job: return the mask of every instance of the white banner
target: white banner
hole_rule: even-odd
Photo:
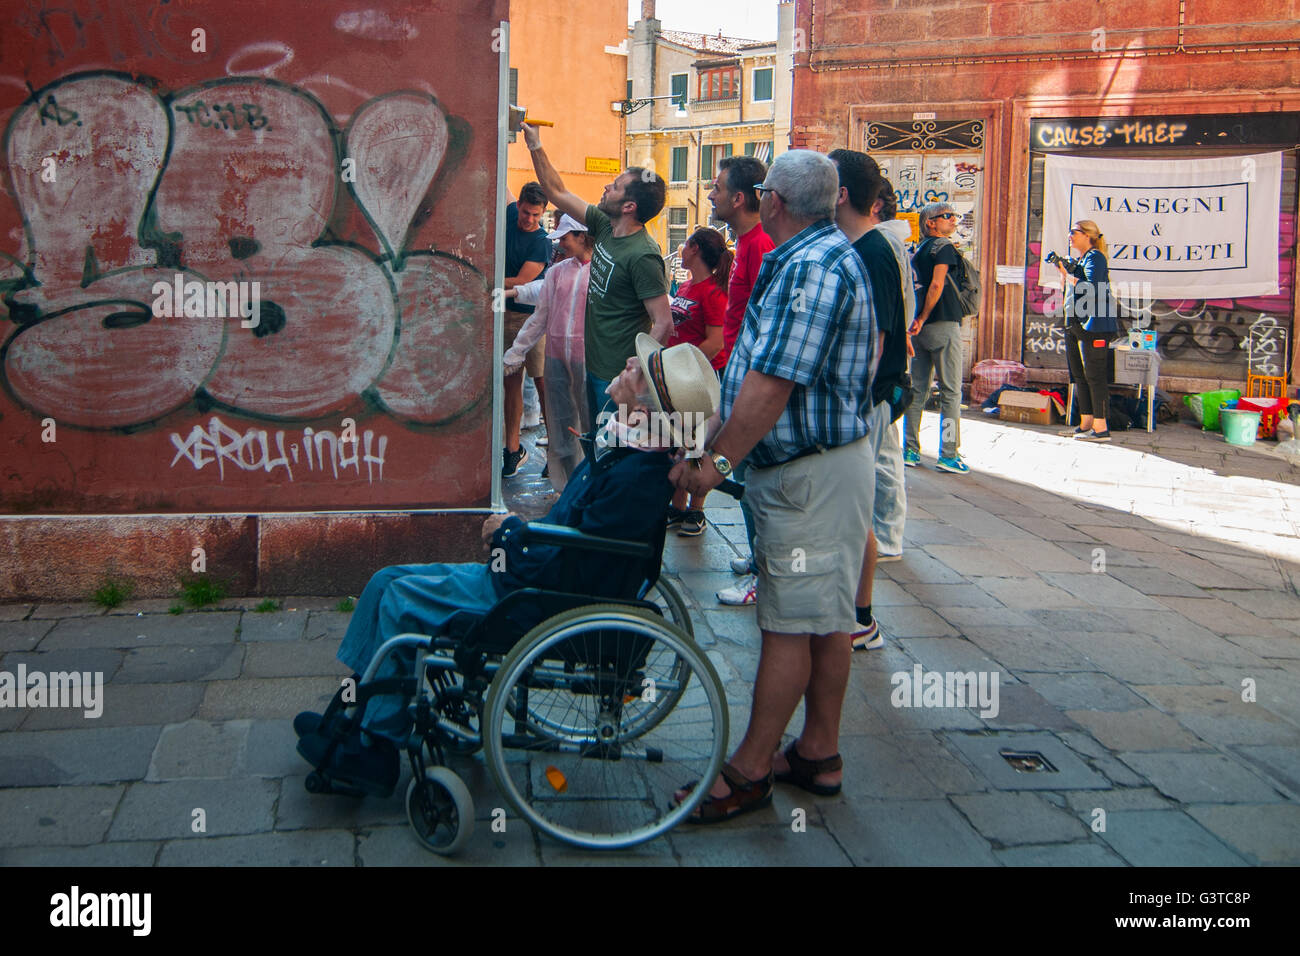
[[[1039,285],[1060,287],[1060,273],[1044,259],[1051,250],[1066,258],[1078,255],[1069,246],[1069,229],[1079,220],[1095,220],[1109,247],[1108,264],[1112,283],[1150,284],[1149,294],[1156,299],[1211,299],[1278,294],[1279,217],[1281,152],[1245,156],[1170,160],[1120,160],[1049,155],[1045,159],[1044,208]]]

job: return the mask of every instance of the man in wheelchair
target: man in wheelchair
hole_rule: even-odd
[[[707,358],[694,345],[684,344],[665,349],[644,333],[636,339],[637,352],[608,388],[618,411],[599,425],[588,453],[543,521],[601,537],[652,543],[660,554],[673,486],[668,479],[677,449],[695,450],[703,437],[703,425],[718,407],[720,386]],[[360,676],[388,638],[405,633],[439,635],[458,612],[485,614],[507,594],[526,587],[602,597],[624,597],[636,591],[645,578],[645,560],[520,540],[525,520],[514,514],[488,516],[481,533],[491,556],[486,563],[387,566],[372,577],[360,597],[337,657]],[[412,726],[405,700],[395,694],[370,697],[355,731],[341,744],[332,740],[320,714],[305,711],[293,720],[300,753],[315,766],[363,792],[390,795],[400,774],[400,750]],[[376,679],[412,673],[415,651],[407,646],[388,653],[375,674]]]

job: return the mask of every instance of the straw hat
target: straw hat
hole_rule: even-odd
[[[672,414],[668,421],[670,433],[678,447],[690,447],[695,434],[684,435],[678,427],[680,423],[690,428],[701,427],[717,409],[720,402],[720,384],[710,362],[696,346],[686,343],[664,348],[650,335],[642,333],[636,337],[635,348],[646,380],[651,386],[650,393],[656,411]]]

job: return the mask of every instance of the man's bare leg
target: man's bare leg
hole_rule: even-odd
[[[873,530],[868,533],[867,545],[864,551],[862,568],[855,601],[856,607],[869,607],[872,603],[872,597],[874,576],[878,559],[878,544]]]
[[[797,741],[797,754],[808,760],[821,760],[837,755],[843,702],[847,689],[852,651],[851,635],[844,631],[828,635],[812,637],[810,642],[811,672],[805,696],[805,720],[802,733]],[[833,771],[814,776],[814,782],[827,785],[841,783],[843,771]],[[773,758],[773,766],[777,773],[788,771],[789,767],[783,753],[777,752]]]
[[[772,757],[801,698],[809,687],[812,664],[808,634],[794,635],[762,631],[762,644],[749,724],[744,737],[729,761],[746,779],[759,780],[765,778],[772,768]],[[714,797],[725,797],[731,790],[720,775],[710,792]]]
[[[523,369],[513,374],[505,377],[503,381],[504,389],[505,446],[509,451],[517,451],[520,446],[520,427],[523,410]]]
[[[547,412],[546,391],[543,376],[538,376],[532,379],[538,394],[543,422],[549,430],[549,417]]]

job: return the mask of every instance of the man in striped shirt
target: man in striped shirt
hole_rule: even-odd
[[[701,823],[721,820],[769,804],[774,778],[822,795],[839,793],[842,774],[838,746],[840,713],[849,674],[851,632],[856,629],[854,598],[872,511],[875,461],[867,438],[872,407],[871,380],[880,354],[870,282],[862,261],[833,220],[839,184],[836,168],[825,156],[795,149],[777,158],[759,189],[761,221],[777,247],[764,257],[723,383],[720,413],[711,421],[704,457],[680,463],[670,476],[678,486],[699,494],[717,486],[735,461],[748,460],[747,498],[755,520],[755,562],[759,573],[757,607],[762,647],[748,732],[698,811]],[[775,751],[801,697],[806,701],[803,733],[783,754]]]

